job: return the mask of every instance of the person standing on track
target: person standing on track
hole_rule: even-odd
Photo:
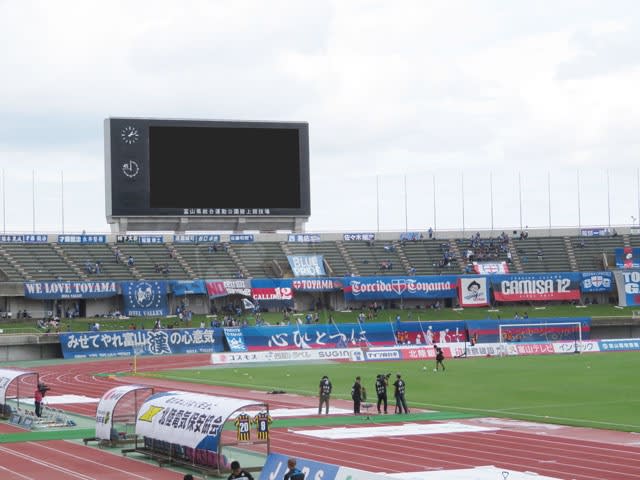
[[[34,399],[35,413],[36,417],[41,417],[43,395],[40,389],[41,388],[37,388],[34,393]]]
[[[388,414],[388,399],[387,394],[388,378],[390,374],[385,375],[379,374],[376,379],[375,387],[377,396],[377,410],[379,415],[381,412],[381,404],[384,408],[384,414]]]
[[[436,353],[436,368],[433,370],[436,371],[441,367],[443,372],[445,371],[445,367],[443,362],[445,357],[443,351],[439,346],[434,344],[434,348]]]
[[[352,388],[351,394],[354,406],[354,414],[360,414],[360,408],[362,400],[362,392],[361,377],[357,376],[353,385]]]
[[[329,410],[329,405],[330,395],[332,391],[332,386],[331,382],[326,375],[322,377],[319,386],[319,401],[318,414],[320,415],[322,413],[322,409],[323,403],[325,406],[325,412],[328,416]]]
[[[405,397],[405,393],[406,383],[402,380],[400,372],[399,374],[398,372],[396,380],[394,383],[395,390],[394,394],[396,402],[395,413],[400,414],[404,413],[407,414],[409,413],[406,402]]]

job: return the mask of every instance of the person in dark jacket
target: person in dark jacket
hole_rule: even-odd
[[[394,394],[396,402],[395,412],[399,414],[403,413],[408,414],[409,412],[406,401],[405,397],[405,393],[406,385],[404,381],[401,377],[401,373],[397,373],[396,380],[394,384],[395,389]]]
[[[361,377],[357,376],[353,385],[351,393],[354,406],[354,414],[360,414],[360,408],[362,400],[362,392]]]
[[[331,382],[326,375],[322,377],[319,386],[319,401],[318,414],[320,415],[322,412],[323,403],[325,406],[325,412],[328,416],[329,410],[329,405],[330,395],[332,391],[332,386]]]

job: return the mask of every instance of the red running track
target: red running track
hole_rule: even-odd
[[[640,448],[634,444],[640,439],[629,434],[620,441],[609,441],[613,432],[585,429],[570,429],[553,435],[543,429],[523,431],[516,428],[502,427],[495,431],[414,436],[378,437],[354,440],[326,440],[300,435],[284,429],[274,428],[272,438],[272,451],[370,471],[392,473],[433,470],[470,468],[487,465],[519,471],[529,471],[561,479],[574,480],[640,480]],[[13,464],[10,460],[25,462],[34,469],[47,468],[49,472],[14,474],[6,478],[3,472],[0,478],[62,480],[70,478],[90,479],[149,478],[162,480],[180,478],[179,474],[70,442],[57,441],[22,444],[4,444],[0,450],[0,469]],[[99,398],[108,389],[122,383],[141,383],[154,386],[159,390],[177,389],[268,401],[272,408],[285,407],[298,408],[318,405],[316,398],[291,395],[270,396],[264,392],[249,391],[229,388],[132,377],[96,377],[95,374],[131,370],[130,358],[104,361],[60,364],[38,368],[42,379],[52,387],[52,394],[68,393]],[[209,355],[196,355],[138,359],[138,371],[201,366],[208,364]],[[91,416],[95,414],[96,404],[76,404],[63,407],[73,412]],[[141,468],[154,469],[153,477],[143,472],[127,476],[120,471],[135,472],[128,466],[123,468],[121,462],[134,462]],[[38,458],[46,458],[45,466],[31,459],[31,450],[37,451]],[[335,400],[332,405],[349,408],[350,402]],[[96,469],[98,464],[111,469],[98,475]],[[64,469],[73,470],[76,476],[69,476]],[[42,454],[39,450],[54,444]]]

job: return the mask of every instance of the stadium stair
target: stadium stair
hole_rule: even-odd
[[[53,242],[52,247],[54,250],[63,261],[77,274],[80,279],[84,281],[88,281],[89,279],[88,277],[59,245]]]
[[[406,272],[409,273],[412,266],[407,257],[407,256],[402,247],[402,242],[396,240],[392,243],[396,249],[399,258]]]
[[[179,264],[186,273],[188,274],[189,278],[193,280],[198,278],[198,277],[189,263],[185,259],[181,254],[179,250],[175,248],[174,244],[168,242],[166,245],[168,249],[173,248],[173,252],[174,258]]]
[[[336,243],[338,249],[350,271],[350,273],[360,277],[360,272],[351,256],[350,255],[342,241],[337,241]]]
[[[456,239],[452,239],[448,241],[450,251],[453,253],[460,272],[464,272],[466,267],[465,260],[458,246],[458,242],[454,240]]]
[[[237,253],[233,248],[231,244],[225,244],[225,246],[229,255],[238,269],[242,274],[246,278],[251,278],[251,275],[248,269]]]
[[[571,271],[575,271],[573,272],[579,271],[575,253],[572,246],[571,242],[570,237],[567,236],[563,237],[563,238],[569,261],[571,267]]]
[[[522,263],[516,247],[511,237],[509,237],[508,242],[508,248],[511,253],[512,257],[512,263],[509,267],[511,272],[514,273],[522,273],[523,271]],[[512,272],[512,267],[516,267],[516,272]]]

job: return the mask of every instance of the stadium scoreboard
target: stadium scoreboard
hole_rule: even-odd
[[[113,223],[126,218],[125,225],[137,224],[136,218],[181,218],[184,225],[215,227],[240,223],[246,226],[269,225],[269,230],[278,224],[277,218],[288,219],[283,224],[288,224],[292,218],[305,219],[310,216],[309,141],[308,124],[301,122],[257,122],[116,118],[107,118],[105,122],[105,169],[107,222]],[[157,221],[158,228],[165,229],[173,222]],[[147,230],[151,223],[143,222]]]

